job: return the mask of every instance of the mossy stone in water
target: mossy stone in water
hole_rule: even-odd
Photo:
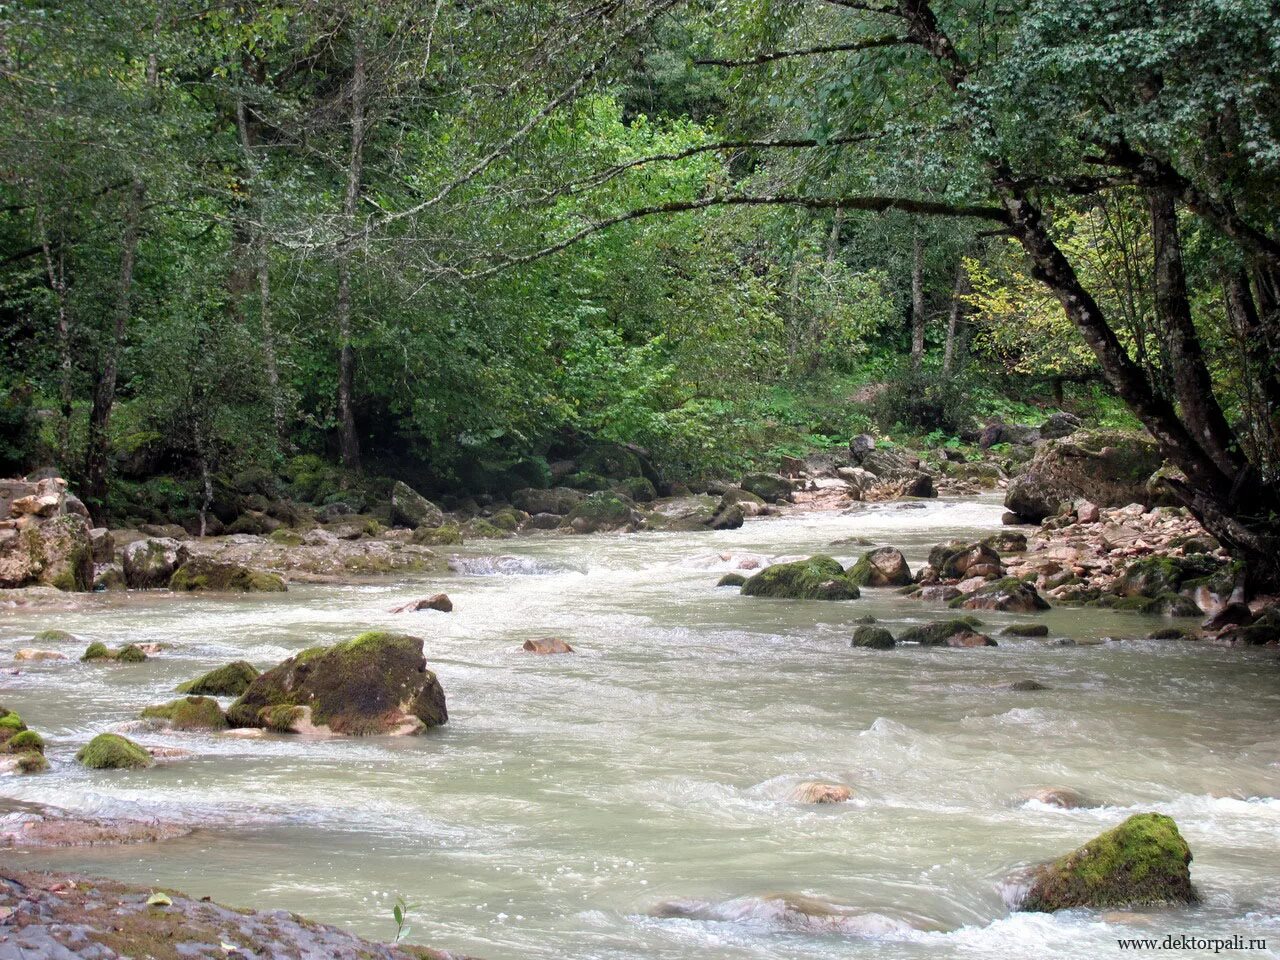
[[[458,524],[450,522],[434,527],[418,527],[411,536],[411,542],[417,545],[433,546],[456,545],[463,543],[464,539],[461,529]]]
[[[109,660],[114,658],[112,651],[104,644],[100,642],[93,642],[89,644],[81,658],[82,661]]]
[[[19,771],[24,774],[33,774],[47,771],[50,765],[43,753],[38,751],[26,751],[18,755],[17,762]]]
[[[716,584],[717,587],[741,587],[747,582],[747,578],[742,574],[730,572],[723,575]]]
[[[66,631],[58,629],[47,629],[34,634],[33,641],[37,643],[45,643],[76,642],[77,638],[72,634]]]
[[[14,732],[22,731],[27,729],[20,715],[12,711],[5,711],[0,708],[0,740],[4,740],[13,736]]]
[[[140,648],[133,644],[128,644],[115,653],[114,659],[118,662],[131,663],[136,663],[145,661],[147,657],[146,653]]]
[[[1041,624],[1012,624],[1002,629],[1002,634],[1007,636],[1022,637],[1044,637],[1048,636],[1049,632],[1047,625]]]
[[[228,722],[221,708],[213,698],[201,696],[191,696],[160,705],[149,706],[142,711],[142,718],[147,719],[159,719],[168,721],[174,730],[190,731],[195,730],[222,730],[227,728]]]
[[[96,662],[107,661],[127,663],[139,663],[147,660],[147,655],[141,648],[133,644],[128,644],[118,650],[113,650],[100,642],[93,642],[87,648],[80,660],[87,662]]]
[[[1075,851],[1036,870],[1028,893],[1019,909],[1026,911],[1048,912],[1079,907],[1098,908],[1145,907],[1196,903],[1198,898],[1191,884],[1189,868],[1193,856],[1171,817],[1153,813],[1133,815],[1117,827],[1095,838]]]
[[[260,673],[254,666],[246,661],[241,660],[232,662],[178,686],[177,691],[183,693],[208,696],[240,696]]]
[[[5,751],[9,753],[22,753],[31,751],[43,753],[45,746],[43,738],[36,731],[24,728],[8,739],[4,744]]]
[[[859,627],[853,634],[851,645],[855,647],[860,647],[874,649],[891,649],[897,644],[891,633],[886,629],[873,626],[865,625]]]
[[[937,622],[907,629],[900,634],[898,643],[915,642],[925,646],[945,646],[950,637],[969,632],[983,624],[977,617],[966,616]]]
[[[795,599],[840,600],[856,599],[861,595],[858,587],[847,577],[841,564],[830,556],[818,555],[804,560],[773,565],[750,578],[743,586],[742,593],[746,596]]]
[[[170,588],[176,591],[194,592],[199,591],[238,592],[283,592],[287,589],[280,575],[252,569],[238,564],[216,561],[206,557],[195,557],[182,564],[174,573],[170,582]]]
[[[104,733],[97,736],[77,752],[76,758],[81,764],[92,769],[144,769],[154,765],[154,760],[147,751],[135,743],[120,735],[108,733]]]

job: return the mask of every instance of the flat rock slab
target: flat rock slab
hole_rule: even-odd
[[[253,960],[296,960],[300,958],[331,958],[335,960],[463,960],[455,955],[423,947],[374,943],[342,930],[283,911],[241,911],[169,891],[170,904],[148,905],[153,890],[76,875],[24,872],[0,869],[0,960],[121,960],[143,956],[159,960],[225,960],[227,956]]]

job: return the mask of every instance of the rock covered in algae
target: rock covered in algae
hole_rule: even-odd
[[[205,557],[194,557],[177,568],[170,581],[170,588],[176,591],[194,592],[201,591],[230,592],[284,592],[287,586],[279,575],[250,568],[239,564],[222,562]]]
[[[804,560],[772,565],[748,579],[741,589],[744,596],[796,599],[843,600],[857,599],[860,595],[858,587],[849,579],[840,563],[830,556],[817,555]]]
[[[282,732],[310,732],[346,735],[414,734],[448,721],[444,692],[435,674],[427,668],[420,638],[390,632],[370,631],[338,645],[306,649],[255,678],[227,713],[232,726],[268,728]]]
[[[240,696],[260,674],[256,667],[246,661],[239,660],[214,669],[192,680],[184,682],[177,687],[177,692],[206,696]]]
[[[206,696],[189,696],[163,704],[146,707],[142,712],[142,718],[163,721],[174,730],[187,731],[216,731],[226,729],[228,725],[226,717],[216,700]]]
[[[78,751],[75,757],[79,762],[90,769],[144,769],[153,765],[154,761],[150,754],[142,747],[130,740],[117,734],[105,733],[98,735]]]
[[[1172,818],[1161,814],[1145,813],[1132,816],[1115,828],[1096,837],[1078,849],[1035,870],[1030,887],[1019,908],[1025,911],[1048,912],[1079,907],[1097,908],[1142,907],[1192,904],[1198,899],[1191,883],[1189,868],[1193,856]]]

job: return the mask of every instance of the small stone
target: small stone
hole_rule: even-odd
[[[453,611],[453,604],[450,598],[444,593],[439,593],[429,597],[412,601],[408,603],[393,608],[391,612],[396,613],[414,612],[430,610],[447,613]]]
[[[522,646],[523,651],[531,653],[545,655],[574,653],[573,648],[566,642],[560,638],[550,637],[548,638],[530,639],[525,641]]]
[[[830,804],[846,802],[853,796],[853,791],[848,786],[814,781],[806,781],[797,785],[791,793],[792,802],[812,804]]]

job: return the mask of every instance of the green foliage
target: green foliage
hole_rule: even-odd
[[[904,428],[909,431],[927,433],[934,431],[954,435],[971,428],[975,420],[976,409],[970,384],[962,377],[941,377],[937,371],[929,369],[908,369],[903,370],[885,384],[870,405],[871,416],[886,430]]]

